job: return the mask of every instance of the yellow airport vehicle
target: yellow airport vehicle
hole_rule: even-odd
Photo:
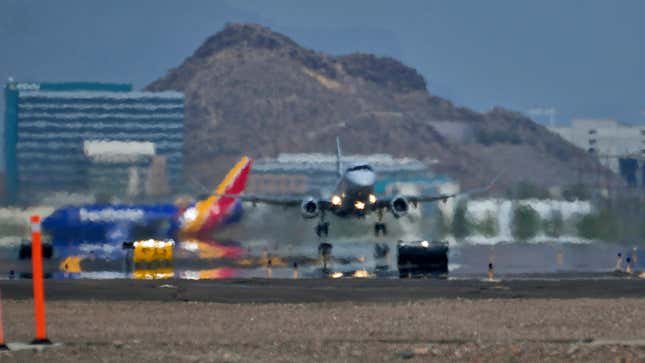
[[[149,239],[147,240],[134,241],[133,246],[133,261],[135,265],[138,263],[147,263],[156,261],[173,260],[173,251],[175,244],[174,240],[161,240]]]

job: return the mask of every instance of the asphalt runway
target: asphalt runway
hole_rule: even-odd
[[[461,280],[415,279],[268,279],[201,280],[197,281],[172,279],[166,280],[46,280],[45,285],[47,300],[104,301],[193,301],[227,303],[284,303],[349,302],[394,302],[440,299],[565,299],[588,298],[605,299],[645,297],[645,279],[634,276],[627,276],[608,274],[591,278],[571,279],[560,279],[541,277],[495,281],[468,279]],[[32,299],[32,280],[2,280],[0,284],[3,298],[19,300]]]

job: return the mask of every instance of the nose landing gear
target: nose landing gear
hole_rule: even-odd
[[[378,221],[374,226],[375,237],[379,237],[379,232],[380,234],[381,232],[384,237],[387,233],[387,229],[386,224],[382,222],[384,217],[383,210],[379,209],[377,213],[378,213]]]

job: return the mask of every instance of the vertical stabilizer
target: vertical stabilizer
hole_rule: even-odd
[[[247,157],[243,157],[229,172],[215,190],[213,194],[206,199],[197,202],[189,214],[189,218],[185,218],[185,224],[182,229],[183,233],[187,234],[204,233],[209,231],[220,223],[234,211],[235,206],[238,201],[231,197],[217,196],[223,194],[239,194],[244,191],[251,166],[252,160]]]
[[[343,173],[342,166],[341,158],[342,154],[341,153],[341,149],[340,140],[338,136],[336,138],[337,149],[336,162],[337,170],[337,174],[339,178],[341,177]]]

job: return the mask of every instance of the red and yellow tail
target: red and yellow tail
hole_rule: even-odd
[[[221,196],[219,195],[228,194],[239,194],[244,191],[252,163],[251,159],[247,157],[242,157],[240,161],[230,170],[211,196],[206,199],[199,201],[185,212],[180,232],[185,235],[191,235],[207,233],[213,229],[234,212],[236,205],[239,201],[234,198]]]

